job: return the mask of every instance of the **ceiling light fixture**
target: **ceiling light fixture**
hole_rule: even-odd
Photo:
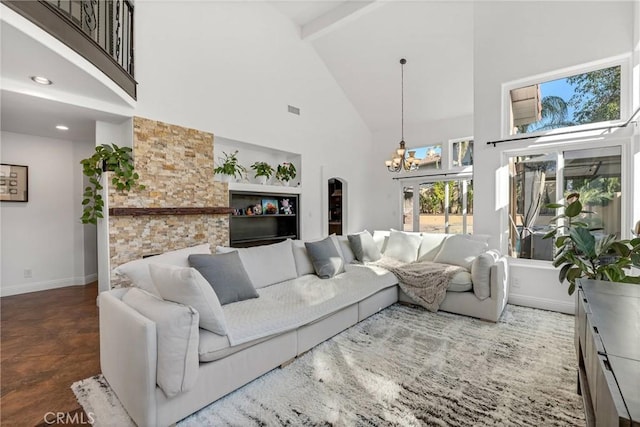
[[[30,76],[31,80],[39,84],[44,85],[52,85],[53,83],[52,81],[45,77],[39,76]]]
[[[404,66],[407,62],[405,58],[400,59],[401,69],[401,139],[398,149],[394,151],[390,160],[385,160],[385,164],[389,172],[399,172],[402,170],[409,171],[418,170],[420,159],[415,158],[415,151],[407,151],[405,147],[404,134]]]
[[[63,125],[56,125],[56,129],[64,131],[69,130],[69,128],[67,126]]]

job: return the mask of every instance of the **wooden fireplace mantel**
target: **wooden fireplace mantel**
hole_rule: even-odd
[[[160,207],[156,208],[110,208],[108,211],[110,216],[148,216],[171,215],[225,215],[233,213],[234,209],[230,207]]]

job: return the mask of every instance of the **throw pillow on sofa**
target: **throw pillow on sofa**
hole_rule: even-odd
[[[438,253],[434,258],[434,262],[461,266],[470,271],[473,260],[478,256],[487,250],[487,243],[469,239],[463,235],[453,235],[445,239]]]
[[[198,377],[199,361],[198,351],[199,313],[191,307],[163,300],[149,293],[137,288],[130,288],[121,300],[156,324],[157,347],[156,382],[168,397],[187,391],[193,387]]]
[[[307,253],[313,265],[315,273],[322,279],[327,279],[333,277],[337,274],[344,272],[344,262],[341,253],[339,249],[337,240],[330,236],[322,240],[313,242],[305,242]]]
[[[259,289],[273,284],[278,283],[298,277],[295,261],[292,248],[292,240],[288,239],[281,242],[268,245],[245,248],[237,248],[216,247],[216,253],[224,252],[237,251],[248,274],[255,289]]]
[[[260,297],[253,285],[237,251],[233,251],[228,253],[213,255],[190,255],[188,260],[192,267],[196,269],[203,276],[213,289],[221,305]]]
[[[149,270],[149,264],[153,263],[173,265],[183,267],[189,267],[188,258],[189,254],[211,254],[209,243],[182,249],[166,252],[162,254],[141,259],[134,260],[121,265],[115,268],[114,272],[118,275],[127,277],[132,282],[133,286],[143,289],[152,294],[160,297],[160,294],[153,284]]]
[[[227,328],[223,310],[217,296],[209,282],[194,268],[157,264],[150,264],[149,269],[154,284],[160,293],[163,299],[191,306],[197,310],[200,316],[199,323],[200,327],[220,335],[227,335]]]
[[[423,261],[433,261],[435,257],[438,253],[444,240],[451,235],[443,233],[423,233],[421,237],[422,240],[420,246],[418,253],[418,260]]]
[[[381,253],[372,236],[369,231],[365,230],[362,232],[348,235],[348,239],[355,256],[360,262],[371,262],[379,260],[381,257]]]
[[[384,253],[384,255],[395,259],[407,263],[416,261],[419,249],[422,239],[419,234],[412,234],[392,229]]]

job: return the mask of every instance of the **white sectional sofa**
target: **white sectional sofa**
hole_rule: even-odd
[[[392,273],[378,267],[353,264],[354,256],[346,237],[327,237],[338,250],[338,264],[334,263],[333,277],[322,279],[312,272],[318,268],[308,256],[304,243],[287,241],[265,247],[241,249],[238,255],[259,297],[221,305],[214,303],[214,315],[220,318],[217,326],[225,331],[215,333],[202,327],[205,316],[190,306],[151,296],[159,290],[153,288],[154,279],[168,279],[147,273],[151,265],[170,264],[183,273],[189,269],[188,255],[208,253],[206,245],[131,262],[116,269],[131,279],[137,287],[146,289],[149,293],[133,288],[114,289],[99,295],[101,363],[103,375],[133,420],[140,426],[166,426],[174,423],[274,368],[282,365],[327,339],[405,297],[399,297],[398,281]],[[481,301],[472,292],[447,292],[441,309],[496,321],[506,304],[508,267],[499,258],[488,267],[491,295]],[[444,236],[442,240],[425,238],[424,252],[435,251],[449,236]],[[188,276],[201,285],[202,276],[198,273]],[[384,239],[378,233],[378,243],[383,249]],[[224,247],[216,252],[229,252]]]

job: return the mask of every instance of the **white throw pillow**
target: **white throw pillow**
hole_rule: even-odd
[[[422,238],[419,234],[413,234],[392,229],[385,250],[384,255],[405,263],[416,261]]]
[[[386,230],[374,230],[373,234],[372,234],[374,241],[376,244],[379,250],[383,255],[385,252],[389,236],[390,236],[390,231]]]
[[[189,267],[188,258],[189,254],[210,254],[210,244],[204,244],[178,250],[166,252],[162,254],[128,262],[115,268],[114,271],[117,275],[125,276],[131,281],[133,285],[157,296],[161,296],[154,285],[149,272],[149,264],[153,263],[173,265],[183,267]]]
[[[471,268],[471,275],[474,293],[478,299],[483,300],[491,296],[491,268],[501,256],[499,252],[495,250],[489,250],[477,257],[473,262]]]
[[[484,242],[472,240],[463,235],[452,235],[444,241],[437,255],[435,256],[434,261],[435,262],[460,266],[470,270],[473,260],[479,255],[486,251],[488,245]]]
[[[240,248],[236,249],[249,276],[254,287],[257,289],[298,277],[295,261],[292,248],[292,240],[288,239],[282,242],[263,246],[258,246],[247,248]]]
[[[199,315],[197,311],[191,307],[163,300],[140,289],[132,288],[122,297],[123,302],[133,308],[156,324],[157,347],[156,380],[158,385],[169,398],[191,389],[197,380],[199,365],[198,351]]]
[[[423,233],[421,237],[421,244],[418,253],[418,260],[423,261],[433,261],[440,249],[442,244],[446,238],[450,236],[450,235],[443,233]]]
[[[195,268],[156,264],[150,264],[149,269],[153,282],[163,299],[191,306],[199,312],[199,327],[221,335],[227,335],[227,328],[223,310],[216,294],[212,287],[204,277]]]

